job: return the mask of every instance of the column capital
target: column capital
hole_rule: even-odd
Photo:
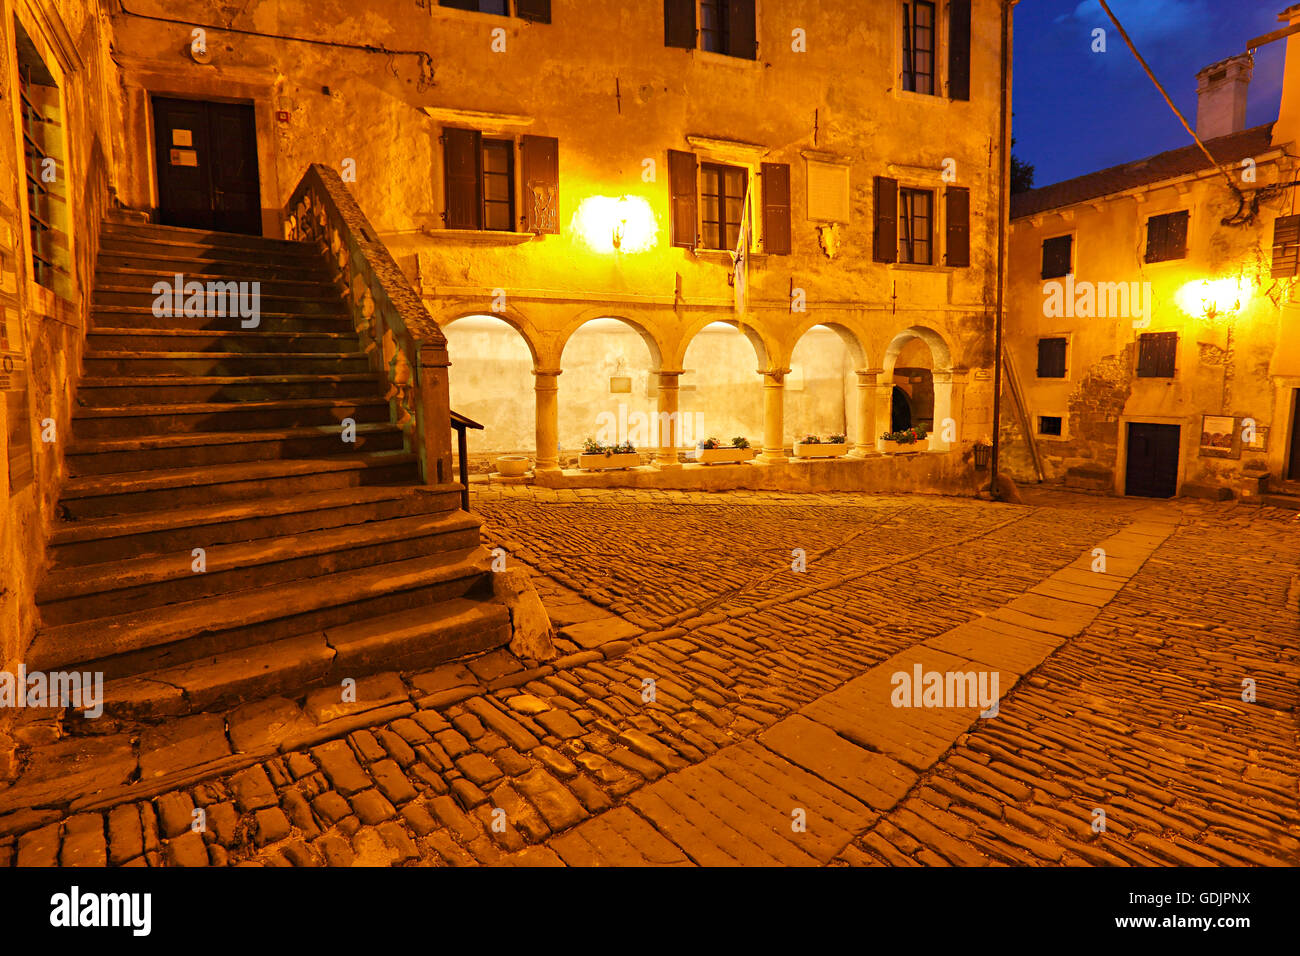
[[[664,380],[670,378],[675,379],[686,373],[684,369],[660,369],[653,373],[659,376],[661,387],[664,387]],[[674,382],[672,387],[676,387],[676,382]]]
[[[875,384],[883,373],[883,369],[877,368],[860,368],[854,370],[855,374],[859,377],[859,385],[865,385]]]
[[[557,377],[562,373],[562,369],[556,368],[534,368],[531,373],[538,377]]]
[[[765,378],[764,385],[768,387],[779,386],[783,386],[784,382],[784,377],[791,372],[791,368],[780,368],[776,369],[760,369],[756,371]]]

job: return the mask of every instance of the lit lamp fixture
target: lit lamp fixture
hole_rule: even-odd
[[[604,253],[634,253],[646,251],[655,245],[658,229],[652,208],[644,198],[626,195],[621,197],[591,196],[581,201],[573,217],[574,229],[594,251]]]
[[[1175,300],[1181,309],[1191,316],[1213,322],[1217,320],[1231,320],[1248,304],[1252,293],[1252,285],[1249,280],[1243,277],[1208,280],[1194,280],[1183,285],[1175,295]]]

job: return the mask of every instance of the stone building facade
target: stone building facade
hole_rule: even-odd
[[[1297,272],[1295,253],[1296,109],[1300,94],[1295,36],[1288,40],[1283,96],[1278,122],[1243,130],[1246,92],[1254,62],[1248,53],[1214,64],[1198,73],[1198,134],[1215,160],[1213,165],[1195,145],[1013,196],[1008,284],[1007,375],[1002,421],[1003,465],[1017,480],[1053,480],[1080,489],[1145,496],[1192,494],[1221,497],[1291,492],[1300,476],[1296,418],[1300,381],[1300,329],[1292,293]]]
[[[825,473],[846,486],[970,490],[970,443],[990,433],[1000,191],[1004,185],[1010,0],[882,0],[834,6],[809,0],[684,0],[598,6],[574,0],[381,0],[363,5],[285,0],[255,0],[236,11],[214,0],[0,0],[0,77],[12,135],[0,137],[0,270],[5,396],[0,660],[16,665],[33,630],[32,599],[63,470],[59,436],[67,432],[88,319],[99,228],[105,217],[287,236],[290,197],[313,162],[335,169],[449,339],[452,399],[486,421],[515,421],[505,445],[529,442],[539,477],[559,473],[561,447],[593,432],[600,416],[639,402],[661,427],[643,447],[663,473],[678,468],[678,451],[704,436],[685,433],[683,411],[703,434],[747,431],[773,474],[784,474],[791,440],[814,428],[847,433],[853,460]],[[945,434],[909,467],[881,460],[877,437],[902,417]],[[502,328],[523,351],[524,382],[486,400],[504,372]],[[486,327],[493,337],[458,336],[458,322]]]

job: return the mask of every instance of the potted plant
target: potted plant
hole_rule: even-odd
[[[750,446],[748,439],[742,436],[731,439],[731,446],[725,446],[716,438],[710,438],[702,442],[697,450],[696,456],[698,461],[703,464],[728,463],[741,463],[750,461],[754,458],[755,452]]]
[[[914,426],[903,430],[883,433],[881,437],[882,451],[886,453],[912,452],[928,451],[929,443],[928,434],[924,428],[919,426]]]
[[[504,455],[496,457],[495,462],[498,475],[502,477],[524,477],[531,468],[531,459],[526,456]]]
[[[584,444],[584,451],[579,457],[579,468],[586,470],[610,470],[636,467],[640,465],[640,457],[630,442],[612,445],[605,445],[589,437]]]
[[[824,442],[818,435],[807,435],[803,440],[794,442],[794,456],[801,459],[814,458],[834,458],[843,457],[849,450],[846,440],[846,436],[842,434],[830,435]]]

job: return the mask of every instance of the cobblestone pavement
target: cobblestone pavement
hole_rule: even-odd
[[[530,566],[560,635],[561,659],[544,665],[499,652],[418,675],[382,675],[359,682],[357,704],[338,704],[338,690],[315,691],[302,706],[279,700],[150,730],[162,749],[212,744],[220,759],[131,795],[151,780],[0,814],[0,861],[29,865],[331,865],[852,864],[1300,864],[1296,711],[1300,664],[1300,527],[1286,511],[1232,504],[1160,503],[1032,491],[1023,506],[936,497],[570,490],[475,486],[487,544]],[[915,664],[997,670],[1003,691],[996,715],[981,719],[977,708],[893,708],[888,678]],[[1095,547],[1106,549],[1109,568],[1097,574]],[[1254,702],[1243,701],[1243,680],[1254,681]],[[303,712],[326,722],[304,731]]]

